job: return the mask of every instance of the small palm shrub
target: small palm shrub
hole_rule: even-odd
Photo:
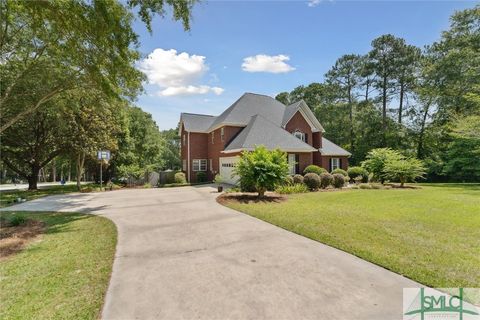
[[[186,178],[184,173],[182,172],[178,172],[176,173],[175,174],[174,179],[175,183],[183,184],[186,183]]]
[[[304,178],[303,176],[299,174],[295,174],[293,177],[293,180],[295,184],[300,184],[304,183]]]
[[[321,182],[320,183],[321,188],[324,189],[326,188],[333,183],[333,176],[330,174],[326,172],[320,175]]]
[[[289,175],[285,177],[285,185],[290,186],[294,184],[294,178],[290,175]]]
[[[301,193],[305,193],[309,191],[308,187],[304,184],[297,183],[297,184],[290,185],[286,185],[280,186],[275,190],[277,193],[284,194],[290,194]]]
[[[358,166],[353,166],[355,167],[350,167],[347,172],[349,177],[354,180],[356,180],[355,178],[360,176],[362,179],[361,181],[365,183],[368,182],[368,178],[369,174],[366,169],[363,168]]]
[[[304,179],[304,183],[311,191],[316,190],[320,187],[321,181],[321,179],[319,175],[315,173],[311,172],[313,173],[309,173],[305,174]]]
[[[306,167],[303,172],[304,174],[304,175],[308,173],[314,173],[318,175],[319,175],[323,173],[328,171],[325,169],[316,165],[310,165]]]
[[[336,188],[342,188],[345,184],[345,180],[346,180],[344,175],[339,173],[335,173],[334,175],[333,173],[333,186]]]
[[[340,174],[344,176],[345,177],[349,176],[348,175],[347,171],[346,171],[342,169],[338,168],[334,170],[330,173],[335,174]]]

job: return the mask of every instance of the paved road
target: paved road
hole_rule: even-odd
[[[20,184],[0,184],[0,192],[3,191],[24,190],[28,189],[28,183],[22,183]],[[53,186],[61,186],[61,182],[40,182],[42,183],[38,183],[38,188],[42,189],[46,189]],[[74,185],[77,183],[73,181],[70,182],[66,182],[66,185]],[[93,182],[81,182],[81,184],[84,184],[91,183]]]
[[[53,196],[17,205],[8,209],[35,210],[81,211],[107,216],[118,226],[119,240],[110,284],[103,312],[104,319],[330,319],[401,319],[402,299],[402,287],[419,287],[419,284],[353,256],[224,207],[215,202],[216,194],[211,186],[177,188],[124,190],[104,193]]]

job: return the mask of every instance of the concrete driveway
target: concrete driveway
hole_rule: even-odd
[[[12,210],[83,211],[109,217],[118,227],[119,237],[113,272],[103,311],[103,318],[108,319],[330,319],[401,319],[402,307],[402,288],[421,286],[399,275],[338,250],[284,230],[249,216],[224,207],[215,202],[215,189],[210,186],[160,189],[141,189],[89,194],[74,194],[48,197],[10,207]]]

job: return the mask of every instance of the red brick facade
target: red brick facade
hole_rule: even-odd
[[[193,159],[207,159],[207,179],[212,181],[219,170],[219,157],[230,157],[238,155],[240,153],[222,154],[221,152],[236,136],[244,127],[239,127],[225,126],[208,133],[185,132],[182,124],[181,131],[181,149],[182,169],[186,174],[188,180],[193,182],[197,181],[196,176],[197,172],[193,172]],[[305,142],[317,149],[322,147],[322,132],[312,132],[311,127],[300,112],[297,112],[286,125],[285,130],[292,133],[298,130],[305,134]],[[296,171],[301,174],[307,165],[313,164],[321,166],[330,171],[330,156],[321,156],[320,152],[311,152],[307,153],[297,153],[298,162]],[[339,157],[341,160],[341,167],[346,170],[348,166],[348,157],[343,156]],[[190,162],[188,167],[188,142],[190,141]],[[182,168],[185,160],[186,168]],[[190,168],[190,175],[186,172]],[[221,134],[223,127],[223,139]]]

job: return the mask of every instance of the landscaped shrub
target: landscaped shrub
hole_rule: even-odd
[[[401,187],[403,187],[405,182],[414,181],[418,178],[422,178],[426,173],[422,161],[415,158],[408,158],[410,159],[391,160],[387,161],[384,168],[384,177],[401,183]]]
[[[348,175],[347,171],[346,171],[342,169],[338,168],[334,170],[330,173],[335,174],[340,174],[344,176],[345,177],[349,176]]]
[[[174,177],[175,183],[183,184],[187,182],[186,179],[185,174],[182,172],[177,172]]]
[[[358,166],[353,166],[355,167],[350,167],[348,170],[348,175],[350,178],[351,179],[355,180],[355,178],[361,176],[362,178],[362,182],[366,183],[367,181],[368,183],[368,176],[369,174],[366,169],[363,168]]]
[[[299,174],[295,174],[293,177],[293,180],[295,184],[299,184],[304,183],[304,178],[303,176]]]
[[[290,186],[294,184],[294,180],[292,176],[290,175],[289,175],[285,177],[285,185]]]
[[[361,166],[369,172],[373,174],[373,179],[376,181],[380,181],[383,185],[385,178],[385,167],[387,162],[391,161],[395,161],[404,159],[404,156],[399,153],[399,152],[389,148],[379,148],[375,149],[371,149],[366,156],[366,160],[362,162]]]
[[[363,183],[359,185],[359,188],[362,189],[372,189],[371,185],[367,183]]]
[[[383,189],[384,187],[382,184],[378,183],[371,183],[370,185],[372,189]]]
[[[321,180],[319,175],[315,173],[306,173],[304,177],[304,184],[311,190],[317,190],[320,186]]]
[[[321,179],[320,185],[323,190],[333,183],[333,176],[329,173],[325,172],[320,175],[320,181]]]
[[[345,177],[344,175],[339,173],[335,173],[334,175],[333,173],[333,186],[336,188],[342,188],[345,184]]]
[[[318,175],[319,175],[323,173],[328,171],[325,169],[316,165],[310,165],[306,167],[303,172],[304,174],[304,175],[308,173],[314,173]]]
[[[309,191],[308,187],[304,184],[297,183],[297,184],[290,185],[286,185],[280,186],[275,190],[277,193],[284,194],[305,193]]]
[[[267,190],[273,190],[284,182],[289,170],[286,154],[282,151],[278,149],[269,151],[263,146],[257,146],[254,151],[244,151],[240,156],[240,158],[233,172],[240,177],[240,183],[243,190],[243,186],[254,186],[258,194],[262,198]]]
[[[207,176],[205,172],[197,172],[196,177],[196,181],[199,182],[205,182],[207,178]]]
[[[26,218],[22,216],[14,216],[9,219],[8,220],[8,224],[11,226],[17,226],[22,225],[26,223]]]
[[[143,188],[152,188],[152,185],[149,183],[145,183],[143,186]]]

